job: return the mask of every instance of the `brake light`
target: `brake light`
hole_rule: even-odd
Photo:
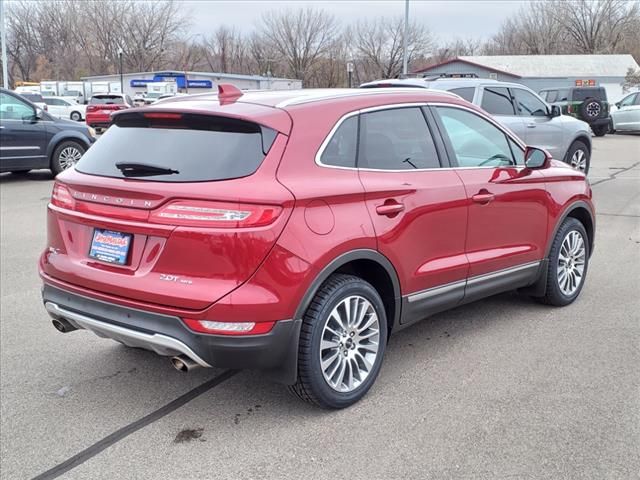
[[[153,119],[166,119],[179,120],[182,118],[182,114],[178,113],[153,112],[149,112],[151,113],[144,113],[144,117],[146,118]]]
[[[51,203],[54,205],[59,207],[73,210],[75,207],[75,200],[67,187],[60,183],[56,182],[54,185],[51,197]]]
[[[185,318],[184,321],[189,328],[197,332],[210,334],[233,335],[252,335],[265,334],[272,330],[275,322],[223,322],[207,320],[198,320]]]
[[[567,112],[569,113],[573,113],[572,107],[571,104],[568,104],[567,107]]]
[[[201,201],[191,200],[180,200],[171,202],[164,206],[152,212],[149,218],[150,222],[155,223],[184,226],[234,228],[259,227],[271,224],[279,215],[282,209],[278,206]]]

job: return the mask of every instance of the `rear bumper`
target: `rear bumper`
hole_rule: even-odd
[[[600,126],[609,125],[611,124],[611,120],[610,116],[605,118],[600,118],[593,121],[588,124],[591,126]]]
[[[126,307],[86,297],[57,288],[45,283],[42,294],[45,307],[53,318],[63,318],[76,327],[92,331],[99,336],[113,339],[130,346],[144,348],[165,356],[185,355],[203,367],[214,367],[238,369],[281,370],[288,371],[296,366],[288,364],[297,357],[297,348],[300,325],[301,321],[287,320],[278,321],[270,332],[262,335],[240,336],[211,335],[196,333],[187,328],[180,318]],[[286,381],[276,374],[276,379],[289,383],[288,376]]]

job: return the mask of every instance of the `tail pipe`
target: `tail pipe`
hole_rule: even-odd
[[[175,356],[171,358],[171,363],[175,369],[184,372],[188,372],[200,367],[202,366],[193,360],[185,355],[181,355],[179,356]]]
[[[64,318],[54,318],[52,321],[53,326],[60,332],[62,333],[66,333],[77,330],[78,328],[74,326]]]

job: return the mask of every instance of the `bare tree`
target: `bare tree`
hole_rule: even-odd
[[[402,72],[403,54],[403,42],[404,22],[403,18],[390,19],[382,17],[372,21],[361,21],[356,24],[353,31],[353,40],[354,56],[356,60],[356,70],[359,81],[366,81],[378,78],[390,78],[397,77]],[[408,61],[411,66],[417,58],[427,53],[431,48],[433,44],[429,31],[423,26],[416,23],[410,23],[408,31]]]
[[[268,12],[263,16],[259,35],[253,39],[255,49],[260,48],[254,42],[264,42],[270,50],[276,53],[281,61],[287,65],[287,76],[303,80],[304,85],[311,79],[312,73],[318,62],[328,51],[333,44],[339,32],[339,26],[334,16],[323,11],[309,8],[293,11],[278,12],[274,11]]]
[[[205,41],[206,55],[206,60],[209,67],[212,71],[243,74],[250,73],[254,65],[251,59],[247,39],[242,35],[240,31],[234,27],[221,26]]]

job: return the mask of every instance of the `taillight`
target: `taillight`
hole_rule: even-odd
[[[150,213],[149,222],[156,223],[183,226],[233,228],[259,227],[271,224],[279,215],[282,209],[278,206],[204,201],[186,200],[177,200],[170,203]]]
[[[208,320],[203,320],[189,319],[185,318],[184,321],[191,330],[202,333],[228,335],[255,335],[268,333],[273,327],[276,322],[223,322]]]
[[[75,207],[75,200],[67,187],[60,183],[56,182],[54,185],[51,197],[51,203],[54,205],[59,207],[73,210]]]
[[[98,109],[96,105],[88,105],[86,111],[89,112],[93,112],[97,110]]]
[[[567,113],[573,113],[571,104],[568,104],[567,107]]]

